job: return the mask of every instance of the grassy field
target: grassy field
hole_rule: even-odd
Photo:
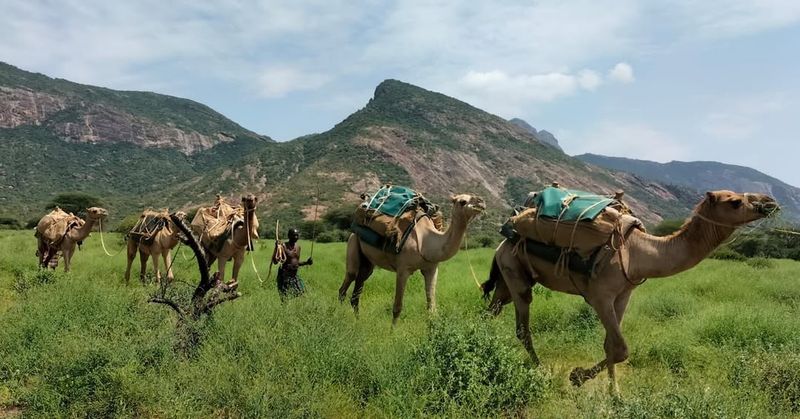
[[[343,273],[344,244],[316,244],[313,266],[302,271],[309,291],[304,297],[281,304],[272,281],[261,286],[248,260],[240,277],[242,298],[219,306],[213,317],[201,323],[202,341],[188,356],[174,351],[177,340],[174,313],[165,306],[147,303],[156,286],[123,285],[124,255],[105,256],[96,232],[73,260],[73,272],[50,274],[36,270],[32,232],[1,232],[0,245],[0,413],[37,416],[238,417],[410,417],[426,415],[460,417],[483,416],[580,417],[788,417],[800,415],[800,263],[781,260],[757,263],[710,261],[674,278],[648,281],[635,292],[623,327],[631,350],[630,360],[618,367],[622,397],[608,397],[606,373],[581,388],[570,387],[567,374],[575,366],[589,367],[602,357],[602,329],[590,308],[579,298],[536,289],[532,322],[535,343],[543,365],[533,370],[526,365],[526,355],[514,336],[513,310],[506,310],[497,320],[482,315],[484,305],[469,272],[470,259],[480,279],[486,276],[492,251],[486,248],[463,252],[440,266],[438,315],[428,316],[421,276],[413,276],[407,288],[404,312],[397,328],[391,329],[392,274],[378,271],[366,284],[360,319],[336,300]],[[196,283],[195,261],[178,258],[174,266],[178,279]],[[266,278],[268,250],[265,242],[254,252],[260,275]],[[121,248],[120,236],[106,235],[106,243],[112,253]]]

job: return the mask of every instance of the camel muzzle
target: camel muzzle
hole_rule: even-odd
[[[757,211],[761,214],[766,216],[770,216],[780,211],[780,207],[777,202],[771,197],[764,195],[752,195],[748,194],[747,197],[750,202]]]

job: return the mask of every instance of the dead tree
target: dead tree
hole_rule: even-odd
[[[149,299],[150,302],[169,306],[178,314],[180,322],[184,324],[198,320],[204,315],[210,315],[215,307],[222,303],[241,297],[240,293],[219,282],[216,277],[209,276],[207,257],[183,220],[171,212],[170,218],[183,234],[182,242],[191,248],[194,253],[198,265],[200,276],[200,280],[194,291],[188,304],[182,304],[166,296],[166,291],[169,285],[162,287],[158,293]]]

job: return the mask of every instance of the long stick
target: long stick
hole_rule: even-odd
[[[275,259],[279,238],[279,220],[276,220],[275,235],[275,242],[276,250],[274,250],[273,254],[270,259],[269,269],[268,272],[267,279],[268,281],[271,277],[272,270],[274,263],[274,257]]]
[[[310,254],[309,258],[313,258],[313,254],[315,241],[316,237],[316,227],[318,212],[319,190],[319,185],[317,185],[317,189],[315,198],[314,217],[312,227],[312,240]]]

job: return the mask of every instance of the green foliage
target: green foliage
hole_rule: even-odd
[[[755,353],[742,353],[731,366],[730,378],[733,385],[744,388],[753,387],[765,392],[769,402],[770,412],[776,415],[786,411],[795,414],[800,413],[800,355],[793,352],[759,352]]]
[[[62,193],[58,195],[44,208],[48,210],[58,207],[69,213],[80,214],[84,214],[86,209],[92,207],[102,207],[103,205],[102,201],[96,197],[88,194],[77,192],[73,192],[69,193]]]
[[[732,249],[747,257],[787,258],[788,259],[800,260],[800,241],[796,235],[773,230],[763,230],[743,234],[729,245]]]
[[[353,222],[354,210],[353,206],[341,206],[343,207],[332,208],[326,211],[322,219],[327,224],[341,230],[348,230]]]
[[[721,260],[742,261],[746,261],[747,257],[734,250],[728,245],[723,245],[716,249],[715,249],[709,257],[715,259]]]
[[[652,234],[658,236],[666,236],[680,229],[684,222],[684,219],[664,219],[649,232]]]
[[[756,269],[768,269],[773,267],[774,263],[770,259],[763,257],[755,257],[745,260],[747,265]]]
[[[549,377],[539,369],[532,369],[502,343],[498,336],[475,324],[468,325],[442,316],[431,321],[429,336],[412,354],[412,362],[416,369],[410,380],[413,391],[423,399],[425,414],[446,414],[456,412],[459,406],[471,406],[476,409],[475,414],[482,415],[513,414],[526,405],[545,398],[549,389]]]
[[[0,229],[19,229],[21,226],[20,222],[15,218],[7,217],[0,217]]]
[[[123,234],[127,234],[136,224],[139,220],[142,214],[130,214],[126,216],[118,223],[116,228],[112,231]]]

